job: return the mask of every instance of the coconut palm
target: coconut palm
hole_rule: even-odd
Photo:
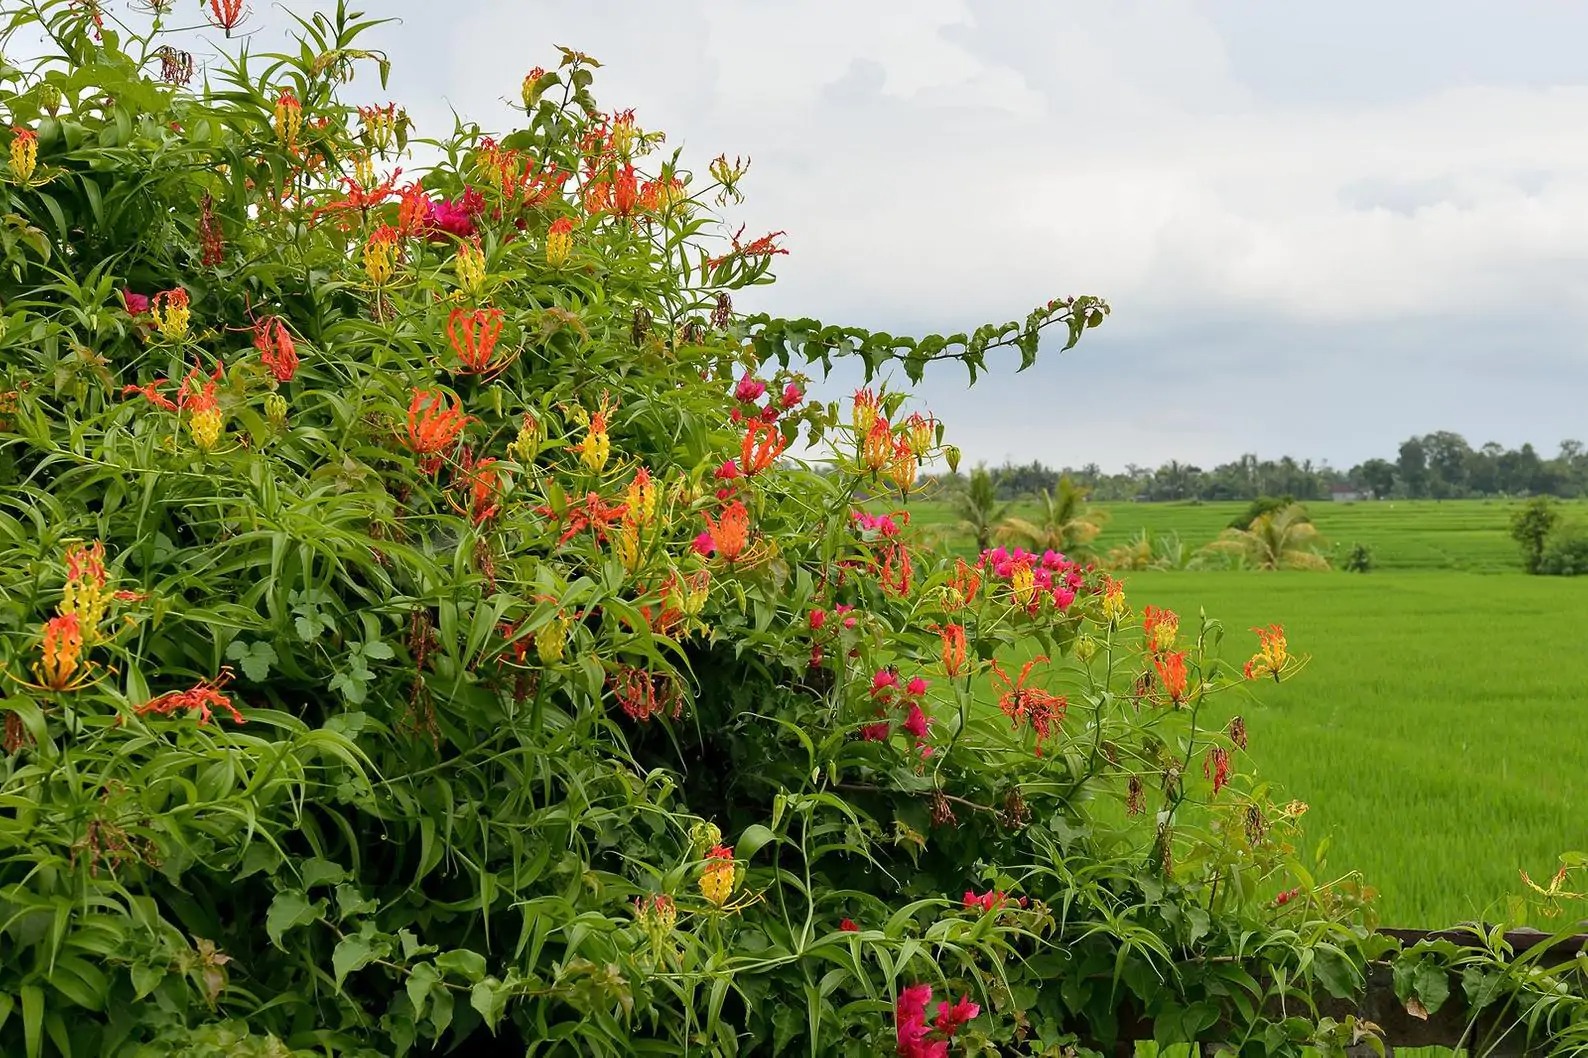
[[[999,527],[1006,519],[1010,504],[998,502],[994,479],[984,466],[978,466],[971,471],[967,488],[949,496],[949,506],[958,521],[947,528],[950,533],[974,536],[978,552],[988,550]]]
[[[1220,538],[1207,546],[1209,552],[1242,555],[1250,568],[1265,570],[1293,569],[1322,570],[1330,568],[1327,558],[1317,551],[1321,534],[1307,519],[1305,510],[1297,503],[1265,514],[1255,518],[1247,529],[1225,529]]]
[[[1023,545],[1037,551],[1052,550],[1060,552],[1073,559],[1091,556],[1090,542],[1098,536],[1107,517],[1106,512],[1087,506],[1085,490],[1066,475],[1059,479],[1057,490],[1041,490],[1038,513],[1034,519],[1011,517],[1004,520],[995,531],[995,536],[1001,541]]]

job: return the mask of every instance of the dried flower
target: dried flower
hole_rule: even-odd
[[[224,238],[219,224],[214,215],[213,198],[207,191],[202,197],[197,230],[201,253],[201,266],[208,268],[216,267],[224,260],[225,250]]]

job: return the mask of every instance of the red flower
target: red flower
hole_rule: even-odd
[[[787,255],[789,250],[775,246],[775,240],[787,233],[783,231],[772,232],[755,240],[748,244],[741,244],[739,240],[745,230],[742,226],[732,237],[733,249],[730,253],[706,261],[706,267],[714,268],[735,258],[766,258],[776,255]]]
[[[937,1015],[934,1021],[934,1028],[947,1037],[953,1037],[962,1026],[979,1015],[980,1011],[979,1005],[969,1001],[968,996],[962,996],[960,1000],[951,1005],[947,1001],[939,1003]]]
[[[260,353],[261,360],[270,371],[277,382],[284,383],[291,381],[299,364],[293,340],[284,322],[280,317],[270,316],[255,323],[253,343]]]
[[[492,376],[501,372],[517,357],[515,353],[500,361],[494,360],[494,351],[503,326],[503,312],[498,309],[471,309],[454,308],[449,315],[447,330],[449,341],[463,366],[460,373]]]
[[[230,669],[223,669],[214,681],[202,681],[186,691],[165,693],[136,708],[137,715],[144,716],[152,714],[169,716],[182,709],[197,714],[199,726],[207,725],[215,710],[225,710],[234,722],[241,724],[247,722],[229,697],[219,690],[231,679]]]
[[[828,615],[824,609],[812,609],[809,615],[809,626],[812,632],[821,630],[824,625]]]
[[[409,449],[420,458],[420,468],[427,474],[434,474],[441,464],[441,453],[455,445],[466,426],[471,420],[462,410],[461,402],[455,398],[449,409],[445,392],[414,389],[409,407],[407,440]]]
[[[1279,907],[1284,906],[1300,895],[1300,887],[1296,887],[1281,892],[1277,894],[1274,900],[1274,906]]]
[[[244,5],[243,0],[207,0],[205,8],[211,22],[218,28],[222,28],[228,34],[247,18],[250,12]]]
[[[967,644],[964,627],[960,624],[949,624],[938,629],[942,642],[942,660],[946,674],[951,678],[957,677],[964,668],[967,660]]]
[[[1172,703],[1179,704],[1186,698],[1188,687],[1188,677],[1185,661],[1187,652],[1179,651],[1165,654],[1152,660],[1163,688]]]
[[[899,678],[896,672],[890,669],[881,669],[875,673],[872,681],[871,694],[873,698],[883,697],[885,694],[891,696],[891,692],[897,687]]]
[[[499,494],[502,487],[495,457],[476,460],[472,452],[466,450],[463,457],[462,480],[469,496],[469,508],[467,514],[476,526],[481,525],[496,515],[500,511]]]
[[[741,465],[745,474],[751,476],[766,470],[781,454],[786,444],[775,425],[759,421],[751,423],[743,439],[741,450]]]
[[[950,1041],[964,1024],[979,1015],[980,1007],[965,997],[953,1004],[942,1002],[938,1004],[936,1016],[931,1026],[927,1025],[927,1010],[932,998],[932,988],[925,983],[907,987],[900,995],[896,1005],[896,1050],[900,1058],[946,1058]]]
[[[891,732],[891,725],[888,721],[884,720],[862,726],[858,732],[862,741],[874,742],[886,741]]]
[[[722,464],[715,473],[716,480],[734,480],[740,477],[741,473],[739,465],[735,460],[730,459]]]
[[[843,932],[860,932],[860,927],[851,919],[846,917],[842,919],[839,925],[839,930]]]
[[[134,317],[145,315],[149,312],[150,304],[149,296],[136,293],[127,289],[121,290],[121,295],[126,311]]]
[[[905,693],[911,697],[918,698],[926,694],[928,687],[927,681],[922,677],[918,675],[911,680],[907,686]]]
[[[1033,667],[1040,662],[1047,662],[1047,657],[1039,656],[1026,663],[1017,680],[1011,681],[995,661],[992,666],[995,676],[1004,683],[1005,690],[998,703],[1016,730],[1027,723],[1036,733],[1036,754],[1041,755],[1043,742],[1056,734],[1067,710],[1067,699],[1061,695],[1055,695],[1043,689],[1026,687],[1026,682]]]
[[[639,200],[638,186],[633,165],[624,165],[616,174],[613,184],[613,212],[618,216],[627,217],[633,213]]]
[[[919,745],[928,735],[930,722],[919,703],[912,702],[906,720],[902,726],[903,730],[912,736]]]

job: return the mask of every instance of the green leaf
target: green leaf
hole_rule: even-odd
[[[226,658],[238,662],[244,674],[249,680],[257,683],[265,681],[279,658],[271,644],[263,642],[247,644],[240,640],[234,640],[226,649]]]
[[[303,862],[300,868],[300,873],[304,889],[308,890],[320,885],[334,885],[346,879],[348,873],[340,865],[325,859],[316,857]]]
[[[747,860],[768,843],[776,840],[776,835],[772,830],[761,824],[753,824],[745,829],[734,848],[736,857]]]
[[[23,985],[20,990],[24,1035],[24,1045],[27,1058],[39,1058],[42,1047],[45,1008],[43,990],[35,985]]]
[[[288,930],[314,922],[320,918],[324,907],[323,902],[311,903],[303,892],[298,890],[282,890],[275,895],[266,916],[266,931],[272,942],[278,947],[282,947],[281,939]]]
[[[1415,975],[1414,986],[1417,995],[1430,1015],[1436,1013],[1449,997],[1450,991],[1450,976],[1446,968],[1429,959],[1420,961]]]
[[[407,994],[415,1009],[415,1020],[423,1017],[428,999],[433,990],[438,990],[445,994],[445,989],[440,987],[441,976],[434,965],[430,963],[422,963],[413,967],[405,984]]]
[[[378,956],[371,939],[355,934],[342,938],[335,947],[332,960],[335,982],[339,989],[349,973],[361,968]]]
[[[472,983],[481,981],[486,975],[487,965],[485,958],[478,953],[465,949],[456,949],[443,953],[435,958],[435,964],[440,971],[456,973]]]
[[[487,977],[474,985],[470,995],[470,1005],[479,1013],[493,1033],[504,1015],[507,1003],[511,995],[511,989],[495,977]]]

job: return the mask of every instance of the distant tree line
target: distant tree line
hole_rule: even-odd
[[[1209,469],[1173,460],[1154,468],[1129,464],[1122,473],[1105,473],[1094,463],[1076,467],[1050,467],[1038,461],[988,468],[999,499],[1007,500],[1055,492],[1064,476],[1078,484],[1091,501],[1250,500],[1265,496],[1287,496],[1299,501],[1327,499],[1338,489],[1373,498],[1446,499],[1491,496],[1552,496],[1566,498],[1588,496],[1588,448],[1576,440],[1562,441],[1555,457],[1545,458],[1530,443],[1511,450],[1491,441],[1475,449],[1460,435],[1446,430],[1406,439],[1393,459],[1371,458],[1347,470],[1287,456],[1272,461],[1249,454]],[[963,483],[961,475],[946,475],[947,483]]]

